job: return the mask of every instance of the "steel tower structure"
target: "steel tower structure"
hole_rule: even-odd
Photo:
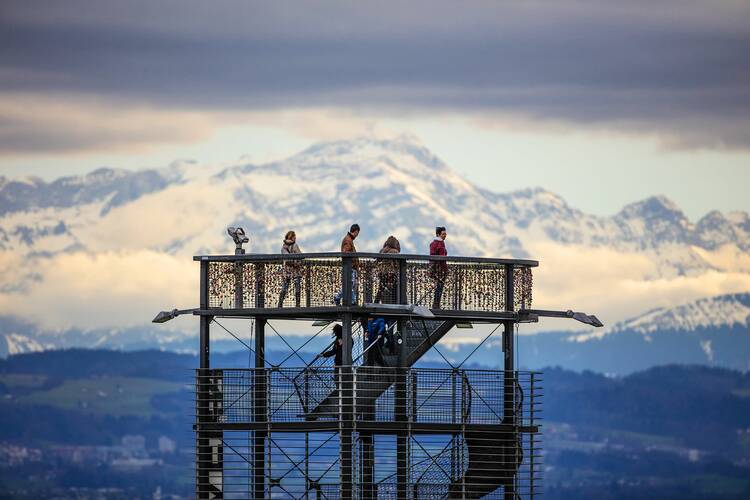
[[[183,313],[193,313],[200,321],[200,365],[195,374],[195,489],[197,499],[284,498],[326,499],[529,498],[541,492],[541,372],[518,371],[514,358],[514,333],[519,323],[537,321],[540,316],[570,317],[597,327],[602,325],[596,317],[570,311],[532,310],[532,271],[539,263],[532,260],[426,256],[419,255],[316,253],[285,255],[244,255],[239,244],[237,255],[197,256],[200,267],[200,306],[195,309],[160,313],[154,321],[161,322]],[[443,356],[436,344],[457,327],[489,323],[489,338],[500,328],[502,342],[496,351],[503,370],[467,369]],[[209,343],[215,329],[238,339],[251,353],[250,367],[236,368],[213,366]],[[340,365],[334,365],[334,357],[306,359],[299,352],[334,323],[342,326]],[[287,320],[314,322],[324,327],[295,349],[274,325]],[[384,318],[389,342],[368,343],[364,322],[368,318]],[[277,333],[289,350],[282,359],[266,359],[266,336]],[[250,325],[251,343],[244,340],[225,324],[240,318]],[[424,355],[436,351],[445,363],[424,363]],[[378,348],[384,366],[375,366],[371,354]],[[443,294],[436,298],[438,284]],[[339,293],[340,303],[331,300]]]

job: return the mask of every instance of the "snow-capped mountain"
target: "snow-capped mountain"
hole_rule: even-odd
[[[97,241],[99,234],[84,230],[89,226],[109,226],[112,232],[122,231],[118,217],[161,198],[163,210],[202,215],[200,224],[186,221],[158,239],[135,242],[141,246],[170,253],[225,252],[228,247],[221,230],[229,223],[244,223],[253,229],[255,251],[275,252],[280,235],[288,227],[298,227],[306,250],[333,250],[348,222],[356,220],[367,229],[361,234],[364,245],[376,249],[380,240],[392,233],[400,236],[407,251],[422,251],[435,223],[442,222],[453,228],[450,239],[455,254],[530,256],[525,240],[542,238],[559,243],[609,247],[648,254],[673,272],[681,273],[717,267],[699,250],[710,251],[727,244],[745,252],[750,250],[750,216],[739,212],[724,215],[715,210],[693,224],[671,200],[659,195],[628,205],[612,218],[581,213],[556,194],[537,187],[505,194],[489,192],[464,180],[421,144],[407,138],[380,140],[361,139],[317,144],[285,160],[263,165],[232,165],[211,176],[191,176],[189,170],[200,166],[131,172],[103,168],[81,177],[65,177],[49,183],[37,178],[12,180],[0,177],[0,248],[26,254],[79,250],[119,249],[120,240]]]
[[[515,342],[522,368],[535,369],[556,366],[579,371],[588,370],[618,375],[623,375],[665,364],[692,364],[713,366],[745,371],[750,370],[750,292],[705,298],[670,308],[661,308],[618,323],[604,332],[598,331],[584,333],[550,332],[518,336]],[[425,362],[439,362],[442,355],[457,365],[473,352],[466,364],[499,367],[502,361],[500,339],[496,334],[474,352],[476,344],[453,343],[448,335],[438,346],[442,353],[430,352],[423,358]]]
[[[647,335],[660,332],[673,331],[694,331],[718,328],[734,328],[747,329],[750,325],[750,293],[724,295],[717,297],[704,298],[690,303],[671,308],[658,308],[631,319],[615,324],[612,329],[612,333],[631,331]]]
[[[33,352],[39,352],[51,348],[51,346],[41,344],[36,340],[17,333],[5,333],[0,335],[0,358],[4,358],[12,355]]]
[[[228,225],[242,225],[251,233],[251,252],[277,252],[284,232],[295,228],[302,251],[335,251],[349,224],[357,222],[364,228],[356,246],[363,251],[376,251],[389,234],[397,235],[405,252],[424,253],[436,224],[449,227],[448,250],[453,255],[530,257],[542,261],[535,275],[535,304],[541,307],[585,309],[611,324],[657,307],[668,307],[708,295],[750,291],[750,217],[744,212],[725,214],[713,211],[694,223],[671,200],[659,195],[629,205],[610,218],[583,213],[552,192],[537,187],[503,194],[491,192],[462,178],[415,139],[406,136],[389,140],[363,138],[317,144],[283,160],[261,165],[243,163],[211,166],[183,162],[160,169],[134,172],[104,168],[81,177],[65,177],[49,183],[38,179],[0,179],[0,315],[22,317],[46,332],[110,332],[111,338],[144,326],[159,308],[195,305],[198,273],[190,257],[196,253],[231,253],[232,246],[224,231]]]
[[[604,331],[584,333],[548,333],[524,337],[521,342],[527,365],[534,367],[556,365],[579,370],[585,369],[620,374],[629,373],[661,364],[702,364],[746,371],[750,369],[750,293],[724,295],[701,299],[669,308],[659,308],[618,323]]]

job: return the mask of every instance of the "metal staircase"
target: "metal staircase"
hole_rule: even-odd
[[[454,326],[455,321],[421,320],[412,319],[405,322],[404,333],[407,351],[406,367],[411,367]],[[358,376],[362,386],[357,392],[356,407],[363,411],[373,406],[376,400],[390,388],[396,381],[396,371],[392,370],[373,370],[372,372]],[[326,417],[335,418],[339,413],[339,393],[334,380],[333,387],[327,396],[309,409],[306,416],[307,420],[315,420]],[[396,368],[398,364],[398,355],[387,354],[383,356],[389,368]]]

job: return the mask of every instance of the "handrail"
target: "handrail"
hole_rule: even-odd
[[[375,340],[369,343],[368,347],[363,350],[358,356],[351,361],[354,363],[364,356],[371,348],[379,343],[384,334],[380,334]],[[394,329],[397,325],[396,321],[392,323],[392,324],[386,327],[385,332],[387,332],[392,329]],[[377,348],[380,349],[380,347]],[[363,334],[364,336],[364,331]]]
[[[368,258],[384,260],[416,260],[445,261],[455,263],[465,262],[470,263],[481,263],[505,265],[509,264],[521,267],[538,267],[539,262],[535,260],[525,259],[497,258],[458,256],[437,256],[421,254],[394,254],[363,252],[352,253],[332,252],[315,252],[311,253],[287,254],[276,253],[272,254],[212,255],[200,255],[192,257],[194,261],[218,262],[259,261],[276,261],[301,260],[313,258]]]
[[[472,391],[473,389],[467,375],[465,371],[461,371],[462,387],[462,391],[465,387],[466,393],[465,399],[462,393],[462,422],[469,421],[471,416],[472,396]]]

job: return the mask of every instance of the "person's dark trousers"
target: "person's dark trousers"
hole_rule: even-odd
[[[444,280],[439,278],[436,280],[436,284],[432,309],[440,309],[440,307],[444,286]]]
[[[396,346],[394,338],[393,329],[389,328],[387,328],[385,334],[384,334],[388,344],[388,348],[389,354],[393,355],[394,354],[396,353]]]
[[[379,366],[383,367],[386,366],[383,356],[382,351],[382,339],[377,342],[377,345],[374,345],[368,350],[367,355],[368,358],[367,361],[368,366]]]
[[[286,276],[283,281],[278,303],[279,308],[283,307],[283,303],[288,292],[289,287],[292,280],[294,281],[295,297],[295,306],[300,308],[301,304],[301,276],[296,276],[292,278],[291,276]]]
[[[372,303],[373,289],[373,279],[372,274],[367,274],[363,276],[365,276],[364,289],[363,291],[364,295],[364,303]]]

